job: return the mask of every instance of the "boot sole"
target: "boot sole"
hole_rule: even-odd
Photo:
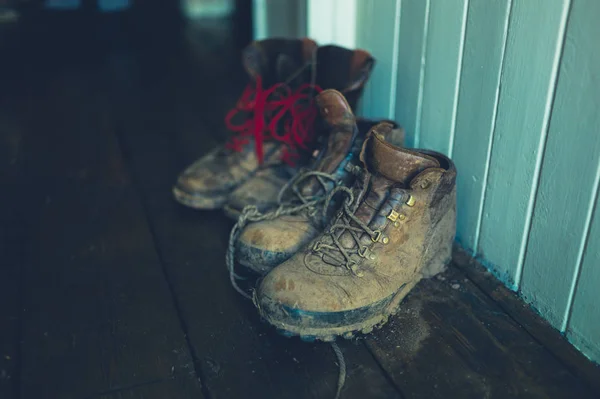
[[[309,342],[318,341],[331,342],[335,341],[336,337],[340,336],[346,339],[351,339],[360,334],[367,334],[371,332],[375,329],[381,328],[388,320],[388,319],[399,311],[400,304],[406,296],[419,281],[422,278],[418,278],[405,285],[398,291],[393,296],[383,312],[361,322],[337,327],[319,328],[301,327],[295,326],[272,320],[268,321],[275,326],[280,334],[287,337],[291,337],[298,336],[302,341]]]
[[[406,296],[422,278],[431,278],[444,271],[451,260],[452,252],[452,246],[454,239],[456,213],[452,209],[442,219],[438,225],[425,250],[423,255],[427,262],[414,279],[404,285],[390,297],[384,299],[373,305],[345,312],[339,312],[338,319],[343,320],[345,315],[354,312],[368,311],[379,304],[388,302],[380,312],[369,318],[355,323],[332,327],[308,327],[300,325],[292,325],[265,317],[261,308],[257,306],[260,312],[270,323],[276,327],[279,333],[287,337],[298,336],[304,341],[309,342],[317,340],[331,342],[338,336],[350,339],[359,334],[368,334],[375,328],[380,328],[388,321],[389,317],[395,315],[399,310],[401,303]],[[314,320],[318,319],[319,315],[317,312],[309,316]],[[295,308],[283,311],[289,313],[296,312]],[[257,297],[253,301],[258,304]]]
[[[214,210],[222,208],[228,200],[228,196],[224,195],[218,196],[213,196],[209,197],[197,194],[192,194],[184,191],[177,187],[173,187],[172,191],[176,201],[185,206],[196,209],[201,210]]]
[[[229,206],[230,205],[224,205],[223,208],[223,210],[226,216],[231,219],[235,221],[237,221],[240,215],[241,215],[241,211],[238,210]]]
[[[259,276],[265,276],[272,268],[269,269],[265,268],[263,269],[257,268],[257,266],[251,262],[247,262],[243,260],[239,260],[239,264],[256,275]]]

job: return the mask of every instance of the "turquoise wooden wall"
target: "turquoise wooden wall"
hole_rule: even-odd
[[[308,0],[308,35],[314,34],[316,41],[351,43],[372,52],[379,61],[365,94],[361,112],[367,116],[395,118],[406,128],[409,146],[437,149],[453,158],[459,171],[457,241],[477,257],[511,288],[517,291],[574,344],[595,361],[600,361],[600,308],[597,297],[600,286],[600,212],[596,212],[600,177],[600,45],[596,44],[600,36],[600,0],[353,0],[340,6],[340,0],[318,0],[319,12],[312,12],[317,0]],[[353,29],[343,37],[322,32],[330,25],[339,30],[345,21],[339,19],[336,7],[355,7],[354,12],[343,11],[342,15],[355,15],[356,20],[348,23]]]

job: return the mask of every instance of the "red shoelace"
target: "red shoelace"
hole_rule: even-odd
[[[313,127],[318,113],[314,103],[314,92],[319,93],[323,90],[316,85],[308,84],[303,84],[293,91],[290,87],[283,83],[276,84],[265,90],[262,85],[262,80],[260,76],[255,80],[255,86],[248,85],[233,109],[228,112],[225,118],[225,123],[228,129],[237,133],[225,146],[230,149],[239,152],[249,142],[250,137],[254,137],[255,149],[259,164],[263,163],[264,157],[263,144],[265,140],[275,140],[286,144],[281,160],[293,166],[295,161],[299,156],[297,148],[307,149],[314,137],[314,131]],[[232,122],[233,118],[240,113],[251,113],[252,117],[237,125]]]

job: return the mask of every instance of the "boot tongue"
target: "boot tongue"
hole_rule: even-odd
[[[254,79],[258,76],[262,77],[264,86],[270,86],[277,83],[289,82],[289,80],[302,80],[301,76],[306,77],[301,72],[306,65],[312,63],[316,53],[317,46],[315,42],[309,39],[266,39],[261,41],[256,41],[252,43],[244,49],[243,60],[244,67],[249,75]]]
[[[418,174],[426,169],[440,166],[438,161],[434,158],[427,155],[394,146],[384,140],[381,134],[385,130],[391,129],[391,125],[378,125],[373,129],[373,133],[366,141],[361,154],[361,159],[371,173],[385,177],[395,183],[408,187],[412,179]]]
[[[363,147],[361,154],[361,160],[371,174],[366,181],[357,183],[356,192],[362,191],[368,185],[367,191],[357,205],[354,215],[363,222],[368,225],[374,216],[387,199],[391,187],[401,185],[408,188],[412,179],[423,170],[433,167],[439,167],[439,163],[435,158],[405,149],[391,145],[385,141],[384,137],[388,135],[394,127],[390,123],[381,123],[373,128],[369,133]],[[356,244],[349,233],[345,232],[339,238],[341,244],[346,248],[353,248]]]
[[[330,89],[322,92],[315,98],[321,114],[323,126],[323,134],[327,134],[328,137],[321,151],[312,170],[330,174],[334,173],[348,154],[351,149],[358,132],[356,125],[355,117],[348,103],[342,94],[335,90]],[[314,195],[322,187],[316,179],[312,178],[301,186],[301,192],[305,195]]]

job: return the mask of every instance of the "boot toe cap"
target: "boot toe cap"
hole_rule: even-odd
[[[277,170],[268,168],[260,171],[255,175],[235,189],[230,196],[227,205],[232,213],[240,213],[245,206],[251,205],[256,206],[259,211],[263,213],[277,205],[279,192],[290,176],[284,174],[280,171],[281,176],[277,174]]]
[[[274,326],[293,335],[306,336],[315,336],[319,339],[328,340],[327,337],[357,332],[373,325],[388,314],[388,307],[395,296],[380,289],[374,280],[366,281],[349,273],[344,276],[325,276],[308,270],[304,258],[311,255],[307,253],[301,253],[271,271],[262,281],[257,291],[256,299],[261,316]]]
[[[241,264],[261,274],[265,274],[276,266],[284,262],[291,257],[316,235],[316,230],[309,223],[289,217],[282,217],[274,220],[259,222],[248,225],[241,233],[236,246],[237,258]]]

